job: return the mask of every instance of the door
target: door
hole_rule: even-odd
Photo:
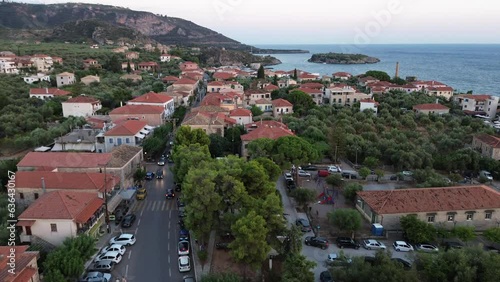
[[[120,145],[122,144],[122,138],[117,138],[117,144]]]

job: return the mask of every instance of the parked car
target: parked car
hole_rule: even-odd
[[[167,189],[166,195],[166,199],[171,199],[175,198],[175,195],[174,190],[169,188],[170,189]]]
[[[307,246],[311,246],[318,247],[324,250],[328,248],[329,244],[328,240],[326,238],[313,236],[309,236],[305,238],[305,243]]]
[[[147,195],[147,192],[145,187],[140,187],[142,188],[137,189],[136,194],[136,199],[139,200],[144,200]]]
[[[91,270],[98,271],[107,272],[111,272],[114,268],[115,263],[110,260],[102,260],[97,262],[96,262],[92,265]]]
[[[296,186],[294,180],[286,180],[286,185],[289,190],[292,190],[296,188]]]
[[[353,179],[357,179],[358,177],[358,176],[357,172],[353,171],[343,171],[341,174],[342,177],[344,178]]]
[[[187,241],[179,241],[178,244],[178,255],[182,256],[183,255],[189,255],[189,242]]]
[[[196,282],[194,276],[190,275],[186,275],[183,277],[183,281],[181,282]]]
[[[183,189],[181,189],[181,184],[177,183],[174,184],[175,188],[175,191],[179,192]]]
[[[161,179],[165,178],[163,176],[163,171],[162,169],[158,169],[156,173],[156,177],[157,179]]]
[[[178,258],[178,262],[179,272],[186,272],[190,271],[190,260],[189,256],[181,256]]]
[[[215,249],[224,250],[230,250],[229,245],[229,243],[219,242],[221,243],[216,243],[215,247],[217,248]]]
[[[318,169],[318,167],[314,165],[308,164],[309,165],[300,166],[301,171],[302,170],[309,171],[317,171]]]
[[[327,257],[327,264],[331,266],[348,266],[351,262],[352,264],[352,259],[349,258],[344,255],[340,255],[336,253],[329,253]]]
[[[301,177],[311,177],[311,174],[310,173],[303,170],[298,170],[298,176]]]
[[[93,282],[111,282],[111,274],[97,271],[91,271],[84,275],[80,281]]]
[[[124,245],[117,244],[113,244],[103,248],[100,253],[103,254],[107,252],[113,251],[118,252],[122,255],[125,253],[126,249]]]
[[[293,177],[291,173],[289,172],[288,172],[284,174],[285,180],[285,181],[290,180],[294,181],[293,180]]]
[[[394,249],[397,251],[403,251],[407,252],[412,251],[414,250],[412,246],[408,243],[404,241],[395,241],[393,244]]]
[[[415,248],[417,251],[428,252],[438,252],[439,250],[437,246],[431,244],[425,243],[420,243],[422,244],[417,244],[416,243]]]
[[[361,245],[355,241],[351,238],[347,237],[337,237],[336,242],[337,246],[342,249],[343,248],[350,248],[359,249]]]
[[[465,246],[462,243],[453,241],[447,241],[443,244],[445,247],[445,251],[449,250],[450,248],[455,249],[461,249]]]
[[[183,202],[181,198],[177,198],[177,204],[178,208],[185,207],[185,203]]]
[[[152,180],[154,178],[155,174],[152,172],[147,172],[145,178],[147,180]]]
[[[136,240],[135,236],[132,234],[123,233],[110,239],[109,244],[119,244],[127,246],[130,246],[135,244]]]
[[[189,238],[190,234],[188,230],[183,228],[179,230],[179,241],[184,241],[182,240],[189,241]]]
[[[328,166],[328,169],[327,169],[329,173],[341,173],[342,171],[340,167],[335,165]]]
[[[320,281],[323,282],[333,282],[333,279],[331,273],[328,271],[323,271],[322,273],[321,271],[320,277]]]
[[[123,228],[127,228],[132,226],[132,225],[136,219],[136,218],[135,214],[127,214],[123,219],[121,225]]]
[[[119,252],[111,251],[101,254],[100,254],[95,258],[95,262],[97,262],[103,260],[109,260],[116,264],[117,264],[121,261],[122,257],[122,256]]]
[[[312,230],[309,221],[306,219],[300,218],[296,220],[296,225],[300,227],[302,232],[310,232]]]
[[[325,177],[329,176],[330,173],[326,170],[318,170],[318,174],[316,174],[320,177]]]
[[[409,171],[403,171],[401,172],[403,176],[413,176],[413,172]]]
[[[493,246],[485,246],[484,249],[485,251],[493,253],[500,254],[500,250],[497,248]]]
[[[491,173],[485,170],[482,170],[481,172],[480,170],[479,177],[483,177],[487,179],[488,181],[492,181],[493,179],[493,177]]]
[[[376,249],[386,249],[386,246],[382,243],[376,240],[372,239],[368,239],[363,241],[363,246],[364,248],[369,250]]]
[[[411,269],[412,268],[412,264],[408,261],[401,258],[391,258],[392,261],[394,261],[403,265],[403,268],[407,269]]]

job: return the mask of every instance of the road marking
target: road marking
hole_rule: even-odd
[[[144,210],[145,209],[142,209],[140,215],[142,217]]]
[[[172,210],[170,210],[169,215],[169,219],[171,219],[172,215]]]
[[[135,236],[137,234],[138,228],[136,228],[134,232]]]
[[[155,211],[154,210],[157,202],[155,201],[152,206],[151,211]]]
[[[168,225],[168,229],[172,228],[171,227],[171,222],[169,221]]]
[[[169,277],[171,277],[172,276],[170,267],[169,269]]]
[[[140,218],[137,224],[137,226],[139,226],[141,221],[141,220]]]
[[[128,275],[128,269],[129,265],[127,263],[125,271],[125,277],[129,276]]]
[[[168,236],[168,241],[170,238],[170,232],[167,232]]]
[[[148,203],[146,209],[149,209],[151,206],[153,202],[152,201],[148,201]]]
[[[133,250],[129,250],[128,259],[130,260],[131,255],[132,251]]]
[[[166,202],[163,202],[162,209],[160,210],[164,211],[166,207]]]
[[[168,250],[169,252],[170,250],[170,244],[167,244]]]
[[[168,262],[170,265],[171,260],[171,256],[169,254],[168,258]]]

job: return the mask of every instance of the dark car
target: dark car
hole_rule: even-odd
[[[336,243],[339,248],[350,248],[359,249],[361,245],[355,241],[351,238],[347,237],[339,237],[336,239]]]
[[[367,263],[372,264],[370,265],[375,265],[375,264],[377,260],[375,257],[369,256],[365,256],[364,258],[364,262]]]
[[[174,183],[175,187],[175,191],[180,192],[181,190],[181,184],[176,183],[175,185]]]
[[[402,264],[404,266],[402,267],[406,269],[410,269],[412,268],[412,264],[409,262],[403,259],[399,258],[391,258],[391,260]]]
[[[322,237],[309,236],[305,238],[305,243],[307,246],[311,246],[318,247],[324,250],[328,248],[329,244],[328,240],[327,239]]]
[[[309,221],[306,219],[300,218],[296,220],[296,225],[300,227],[302,232],[310,232],[312,230]]]
[[[216,249],[222,250],[226,250],[226,251],[230,249],[229,247],[229,243],[219,242],[221,243],[216,243]]]
[[[185,203],[183,202],[181,198],[177,198],[177,205],[180,209],[180,207],[185,207]]]
[[[160,170],[157,170],[156,174],[156,178],[159,179],[163,179],[163,170],[159,169]]]
[[[323,271],[322,273],[321,271],[320,277],[320,281],[323,282],[333,282],[333,279],[331,273],[328,271]]]
[[[183,278],[183,282],[196,282],[194,276],[190,275],[185,275]]]
[[[166,196],[167,199],[171,199],[175,198],[175,194],[173,189],[167,189]]]
[[[461,249],[463,248],[463,244],[459,243],[461,242],[448,241],[444,243],[445,249],[445,251],[448,251],[450,248],[455,249]]]
[[[133,214],[129,214],[125,216],[122,221],[121,226],[125,228],[130,227],[131,227],[135,220],[136,220],[136,216]]]
[[[190,235],[189,230],[183,228],[179,230],[179,241],[189,241],[189,237]]]
[[[152,172],[147,172],[145,178],[147,180],[152,180],[155,176],[156,175]]]
[[[163,156],[159,159],[158,164],[160,166],[164,166],[166,161],[166,158]]]
[[[296,188],[296,185],[294,181],[292,180],[286,180],[286,185],[289,190],[292,190]]]
[[[299,167],[303,170],[310,171],[317,171],[318,169],[318,167],[314,165],[308,164],[310,165],[306,165]]]

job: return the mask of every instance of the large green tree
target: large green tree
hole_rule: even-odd
[[[210,153],[207,145],[193,144],[188,146],[182,145],[175,145],[176,149],[172,156],[174,163],[173,171],[174,173],[174,178],[177,183],[182,183],[186,174],[188,173],[190,169],[194,168],[199,165],[203,161],[207,161],[211,159]]]
[[[292,164],[299,165],[305,163],[313,162],[319,158],[319,154],[317,150],[310,143],[299,137],[293,136],[284,136],[286,137],[281,137],[275,140],[273,147],[272,159],[279,165],[283,167],[284,166],[290,167]]]
[[[282,275],[282,281],[293,282],[314,282],[314,274],[312,270],[315,266],[317,264],[309,260],[304,256],[300,254],[292,254],[287,256],[284,263],[284,267]]]
[[[353,209],[335,209],[327,214],[328,219],[330,224],[335,227],[343,231],[353,233],[360,229],[362,225],[362,218],[360,214],[357,210]]]
[[[316,194],[313,190],[305,188],[297,188],[292,191],[291,195],[295,200],[300,207],[305,211],[307,211],[307,207],[309,203],[313,202],[316,198]]]
[[[312,109],[316,107],[315,103],[310,95],[302,91],[298,90],[294,90],[290,92],[286,98],[289,102],[293,104],[293,109],[294,113],[300,116],[304,116],[305,115]]]
[[[189,145],[194,144],[207,145],[207,147],[210,143],[210,140],[207,134],[201,129],[192,129],[191,127],[187,126],[181,126],[177,131],[175,137],[175,145],[179,146],[180,145]]]
[[[400,218],[400,223],[403,230],[405,232],[408,239],[411,243],[415,243],[432,242],[436,239],[436,229],[431,225],[419,219],[418,219],[416,215],[410,214],[412,215],[407,215]]]

